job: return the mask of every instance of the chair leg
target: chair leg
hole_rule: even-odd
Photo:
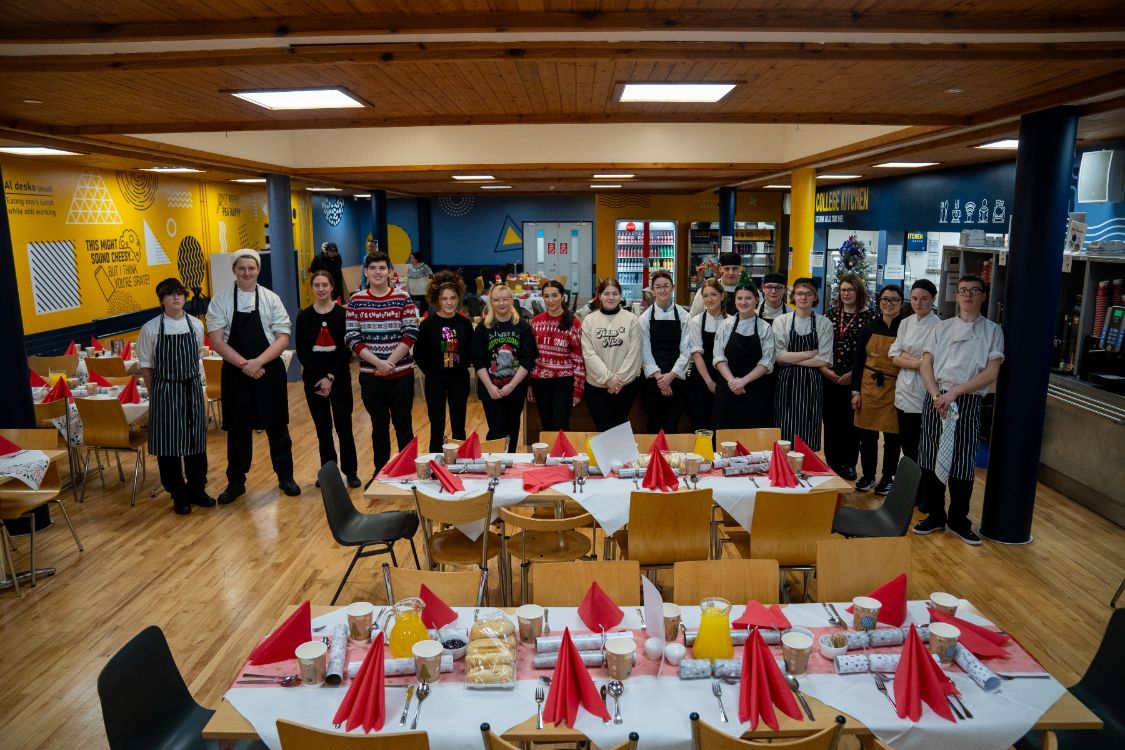
[[[521,565],[521,574],[522,578],[521,583],[521,605],[528,603],[529,589],[529,583],[530,561],[525,560]]]
[[[18,577],[14,560],[14,555],[12,551],[11,538],[4,523],[0,520],[0,554],[6,561],[6,565],[12,581],[14,589],[18,597],[22,597],[18,581]]]
[[[357,549],[330,603],[330,604],[334,605],[338,598],[363,549],[364,545],[360,545]]]
[[[810,575],[810,570],[807,569],[803,571],[803,586],[802,603],[808,603],[808,587]]]
[[[409,538],[409,542],[413,557],[417,570],[421,570],[421,566],[413,537]]]
[[[76,503],[80,501],[77,488],[78,484],[78,479],[75,468],[75,455],[77,451],[73,446],[69,445],[69,439],[67,439],[68,447],[68,461],[70,472],[70,480],[73,497]]]
[[[135,506],[138,483],[138,478],[142,461],[141,456],[141,451],[137,449],[136,456],[136,463],[135,463],[131,497],[131,507]],[[120,470],[120,454],[117,453],[118,458],[119,472]],[[122,476],[122,483],[124,483],[124,479]]]
[[[1125,579],[1123,579],[1112,599],[1110,603],[1110,607],[1116,607],[1117,602],[1120,597],[1125,589]]]
[[[56,498],[55,501],[61,511],[68,526],[75,540],[80,552],[85,551],[72,520],[69,515],[61,498]]]
[[[125,478],[121,463],[119,451],[114,451],[115,456],[119,475],[120,482],[124,485]]]
[[[29,526],[30,531],[29,536],[29,548],[30,570],[30,584],[33,588],[37,586],[36,573],[35,544],[35,527],[36,525],[34,517],[31,516]]]
[[[86,456],[83,474],[82,485],[82,493],[80,498],[80,502],[84,502],[84,498],[86,493],[88,473],[90,465],[90,454],[92,450],[88,448],[86,452]]]
[[[398,567],[397,557],[396,556],[393,547],[393,542],[391,543],[387,543],[387,549],[391,558],[394,567]]]

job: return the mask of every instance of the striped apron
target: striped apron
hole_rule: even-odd
[[[980,428],[981,410],[983,398],[980,394],[968,394],[957,397],[956,401],[959,411],[956,427],[955,447],[949,475],[952,479],[972,481],[975,476],[975,452]],[[934,471],[942,430],[942,420],[934,408],[932,398],[927,394],[923,402],[919,451],[919,465],[924,469]]]
[[[149,432],[148,447],[149,453],[156,456],[177,457],[206,453],[207,425],[204,395],[200,374],[199,344],[189,318],[189,331],[185,334],[165,335],[164,318],[162,314],[154,357],[153,390],[150,401]]]
[[[781,431],[782,439],[791,441],[796,434],[814,451],[819,450],[820,446],[823,399],[823,377],[818,368],[781,364],[777,380],[774,407],[775,420]],[[810,332],[804,335],[796,335],[795,330],[796,314],[792,319],[788,340],[788,351],[799,352],[819,349],[815,312],[810,319]]]

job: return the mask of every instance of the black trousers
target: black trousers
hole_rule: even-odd
[[[690,418],[692,430],[709,429],[714,430],[713,411],[714,395],[698,373],[694,371],[687,381],[686,409]]]
[[[157,460],[161,484],[171,495],[174,503],[178,505],[185,505],[204,496],[207,479],[208,465],[207,453],[203,453],[184,456],[157,456]]]
[[[446,406],[448,402],[449,418],[451,437],[460,440],[466,439],[466,410],[470,387],[468,369],[446,370],[433,370],[425,376],[423,390],[427,405],[427,411],[430,424],[429,453],[441,453],[445,435],[446,417]]]
[[[227,430],[227,468],[226,473],[229,487],[244,487],[245,479],[251,467],[253,454],[253,430],[235,431]],[[272,466],[279,480],[292,479],[293,471],[292,442],[286,425],[265,430],[268,441]]]
[[[508,442],[507,452],[513,453],[517,451],[521,421],[527,389],[519,388],[511,394],[501,399],[492,399],[485,395],[480,399],[482,404],[488,426],[486,438],[489,440],[507,436]]]
[[[824,452],[826,463],[833,468],[851,469],[855,467],[859,451],[859,433],[854,424],[854,412],[851,406],[851,385],[838,385],[824,378],[823,385],[823,409],[822,416],[824,427]]]
[[[621,392],[615,395],[610,394],[606,388],[601,388],[587,384],[585,388],[585,396],[588,409],[598,432],[604,432],[620,424],[629,420],[629,414],[635,401],[639,383],[635,379],[623,388]]]
[[[899,437],[902,454],[914,461],[917,462],[921,428],[921,413],[909,413],[896,409],[899,428]]]
[[[333,435],[333,426],[339,439],[339,468],[346,477],[356,476],[358,469],[357,453],[352,428],[353,397],[350,376],[338,376],[328,397],[318,395],[313,384],[305,383],[304,388],[307,403],[317,434],[321,467],[331,461],[336,461],[337,457]]]
[[[411,371],[407,376],[389,379],[363,374],[359,376],[362,401],[371,419],[374,468],[375,475],[390,460],[390,428],[393,423],[397,439],[398,450],[402,450],[413,438],[412,409],[414,394],[414,375]]]
[[[530,385],[538,410],[542,431],[547,432],[556,432],[560,430],[569,430],[574,391],[574,377],[562,378],[538,378],[530,380]]]
[[[641,385],[641,395],[642,403],[647,419],[647,432],[653,434],[662,429],[668,434],[677,433],[681,414],[684,408],[686,391],[686,381],[678,378],[672,382],[672,396],[666,396],[662,394],[654,378],[643,378]]]
[[[974,481],[949,478],[948,485],[950,500],[947,514],[945,503],[946,488],[932,470],[923,469],[919,491],[922,512],[927,513],[929,519],[947,524],[953,530],[970,530],[972,525],[968,515]]]
[[[874,478],[877,472],[879,431],[857,428],[860,436],[860,454],[862,470],[862,476]],[[898,433],[883,433],[883,458],[881,480],[886,481],[893,479],[897,466],[900,454],[900,442]]]

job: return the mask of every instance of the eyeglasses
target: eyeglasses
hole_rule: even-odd
[[[886,304],[894,304],[903,302],[901,298],[893,297],[880,297],[879,302]]]
[[[763,287],[764,290],[773,291],[783,291],[786,289],[785,285],[779,284],[765,284]]]
[[[846,294],[856,294],[856,289],[849,287],[842,287],[838,290],[841,295]]]
[[[672,289],[672,285],[666,283],[664,284],[656,284],[652,285],[652,290],[668,290]]]
[[[810,291],[798,291],[793,293],[793,297],[811,297],[815,296],[815,293]]]
[[[956,293],[960,296],[973,296],[983,294],[983,289],[979,288],[959,288]]]

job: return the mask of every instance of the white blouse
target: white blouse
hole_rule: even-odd
[[[775,358],[775,343],[773,331],[770,324],[756,316],[749,319],[742,319],[737,316],[731,316],[722,322],[716,335],[713,360],[713,364],[717,366],[721,362],[726,362],[725,348],[732,334],[736,332],[740,335],[750,336],[757,332],[761,342],[762,356],[756,364],[765,367],[768,372],[772,371]]]
[[[703,332],[717,333],[720,326],[729,316],[724,313],[717,317],[712,317],[707,311],[692,317],[689,329],[689,337],[688,344],[690,353],[703,352],[703,340],[702,336]]]
[[[797,316],[796,312],[790,312],[782,315],[773,321],[773,331],[775,342],[775,356],[788,352],[788,342],[790,333],[793,328],[798,336],[806,335],[810,332],[812,316],[805,318]],[[833,328],[831,320],[826,316],[817,314],[815,318],[817,327],[818,349],[817,359],[830,366],[833,364]]]
[[[905,354],[920,358],[926,345],[942,320],[933,311],[920,321],[916,315],[911,315],[900,323],[895,342],[891,346],[889,353],[891,358]],[[895,390],[895,406],[903,412],[917,414],[921,413],[926,391],[919,370],[906,368],[901,368],[898,375]]]
[[[272,344],[279,335],[291,335],[291,320],[279,296],[272,291],[259,285],[257,289],[261,322],[268,343]],[[211,332],[222,329],[224,342],[228,341],[234,312],[234,295],[224,293],[211,300],[206,317],[207,329]],[[236,288],[238,312],[249,312],[254,309],[255,295],[254,291],[246,292]]]

